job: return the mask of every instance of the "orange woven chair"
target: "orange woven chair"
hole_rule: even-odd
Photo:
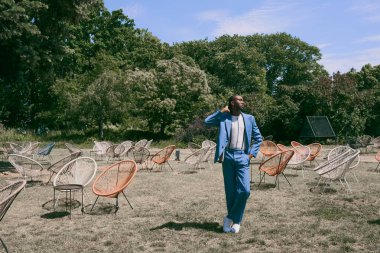
[[[288,151],[283,151],[276,154],[272,156],[268,159],[263,162],[259,167],[260,172],[264,172],[262,177],[260,178],[260,182],[258,186],[260,186],[261,182],[266,179],[265,178],[266,173],[270,176],[276,176],[275,183],[279,190],[279,180],[278,176],[281,174],[283,175],[290,186],[291,186],[290,182],[289,182],[284,173],[283,173],[290,160],[294,154],[294,150],[286,150]]]
[[[168,162],[171,155],[176,148],[176,146],[174,145],[170,145],[155,153],[157,154],[152,155],[148,161],[147,166],[148,168],[152,170],[155,166],[157,166],[162,170],[163,166],[164,167],[167,163],[172,170],[174,170],[173,169],[169,163],[170,162]]]
[[[314,143],[307,145],[310,149],[310,154],[307,160],[310,161],[310,165],[312,161],[316,161],[317,163],[318,164],[319,164],[315,158],[317,157],[322,149],[322,145],[318,143]]]
[[[264,161],[265,157],[270,157],[274,155],[279,151],[276,144],[274,142],[267,140],[265,140],[261,143],[259,151],[263,154],[263,158],[262,161]]]
[[[378,151],[375,157],[375,159],[379,162],[376,168],[376,170],[377,170],[380,164],[380,151]]]
[[[277,148],[281,151],[286,151],[290,149],[284,145],[280,144],[277,144]]]
[[[116,198],[115,215],[119,208],[118,199],[119,194],[122,193],[130,206],[133,210],[133,208],[131,204],[126,196],[124,192],[125,188],[130,184],[135,175],[137,171],[137,166],[135,162],[131,160],[125,160],[118,162],[111,165],[107,168],[98,176],[94,182],[92,187],[93,193],[97,195],[97,197],[90,211],[92,211],[97,201],[100,196],[110,198]]]

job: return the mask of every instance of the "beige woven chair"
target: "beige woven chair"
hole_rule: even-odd
[[[128,155],[127,154],[129,150],[129,149],[133,147],[133,142],[128,140],[123,142],[120,145],[124,146],[124,150],[120,155],[120,157],[124,157]]]
[[[79,153],[83,154],[82,150],[69,143],[65,143],[66,148],[69,150],[70,154],[81,152]]]
[[[304,166],[303,166],[305,162],[309,157],[311,152],[310,148],[307,146],[297,146],[292,149],[293,150],[295,151],[294,154],[290,160],[288,164],[288,165],[293,166],[300,166],[302,171],[303,179],[304,177]]]
[[[189,142],[188,145],[188,149],[190,149],[191,153],[193,153],[201,148],[201,146],[195,143],[191,142]]]
[[[94,145],[91,151],[90,150],[90,155],[93,154],[96,159],[96,156],[100,156],[100,158],[101,158],[106,155],[107,149],[112,145],[111,143],[107,141],[103,141],[99,142],[98,141],[94,141]]]
[[[24,156],[22,155],[14,154],[10,154],[8,157],[8,161],[12,164],[19,174],[25,179],[29,177],[33,180],[33,177],[40,176],[42,176],[42,172],[44,168],[39,162],[29,157]]]
[[[47,170],[48,171],[50,172],[50,176],[48,181],[47,182],[48,185],[54,175],[58,173],[64,165],[65,165],[69,162],[81,156],[81,151],[78,152],[74,153],[73,153],[57,161],[48,167]]]
[[[19,180],[11,183],[5,186],[0,189],[0,221],[2,220],[5,215],[15,199],[20,192],[25,186],[27,181],[23,180]]]
[[[56,190],[58,186],[76,185],[80,186],[82,191],[94,178],[96,174],[98,166],[95,160],[89,157],[79,157],[65,164],[61,169],[56,175],[53,182],[53,186]],[[56,207],[59,197],[59,195],[56,199],[54,194],[54,208]],[[82,195],[82,207],[81,211],[84,212],[84,206],[83,193]],[[60,190],[60,192],[67,192],[67,190]]]
[[[205,161],[205,157],[207,154],[210,148],[206,146],[197,150],[185,158],[184,161],[188,164],[192,165],[194,169],[201,169],[200,164]]]
[[[355,159],[356,159],[360,152],[359,150],[349,149],[339,155],[333,159],[325,162],[317,167],[313,169],[320,177],[317,186],[318,187],[321,181],[328,181],[332,182],[338,180],[341,184],[348,192],[352,192],[350,187],[345,177],[346,173],[350,170],[350,166]],[[322,191],[324,191],[327,184],[326,183]]]
[[[349,150],[352,148],[347,145],[348,146],[338,146],[334,148],[331,150],[330,151],[327,156],[327,160],[332,160],[342,154],[348,150]],[[351,170],[357,166],[359,165],[360,161],[360,155],[358,155],[356,159],[350,164],[350,168]],[[352,172],[354,179],[355,177],[356,182],[359,182],[353,170]]]

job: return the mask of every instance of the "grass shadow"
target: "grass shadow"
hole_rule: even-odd
[[[70,212],[66,211],[62,211],[58,212],[52,212],[41,215],[40,217],[46,219],[53,219],[62,218],[66,216],[69,216],[70,214]]]
[[[276,184],[272,183],[263,183],[263,181],[260,185],[255,183],[253,184],[251,184],[251,190],[255,189],[256,190],[269,190],[275,188],[276,188]]]
[[[371,225],[380,225],[380,219],[377,219],[373,220],[368,220],[367,223]]]
[[[377,169],[367,169],[367,171],[371,172],[380,173],[380,169],[375,170]]]
[[[160,230],[165,228],[173,230],[180,231],[186,228],[191,228],[204,230],[217,233],[223,233],[222,228],[218,223],[214,222],[203,222],[199,223],[195,222],[186,222],[180,223],[171,221],[164,224],[160,226],[153,228],[150,229],[150,231]]]
[[[297,174],[288,174],[287,172],[286,177],[292,177],[290,178],[299,177],[299,175]]]
[[[115,213],[116,207],[114,204],[108,203],[104,203],[100,202],[100,203],[97,202],[92,211],[87,211],[86,213],[90,215],[96,215],[113,214]],[[93,205],[90,205],[89,210],[91,210],[92,206]],[[119,209],[123,207],[119,206]]]
[[[179,174],[195,174],[199,172],[197,171],[183,171],[181,172],[177,173]]]
[[[333,188],[331,188],[327,183],[326,187],[324,184],[321,184],[317,187],[312,187],[308,190],[312,193],[317,194],[332,194],[337,193],[337,190]]]
[[[43,181],[41,180],[30,180],[29,182],[28,180],[25,187],[27,188],[36,186],[40,186],[44,185]]]
[[[56,209],[63,209],[61,208],[67,209],[65,208],[69,209],[70,201],[68,198],[67,203],[65,198],[59,198],[57,202]],[[44,203],[42,206],[45,210],[51,211],[54,210],[54,201],[53,199]],[[81,206],[81,202],[77,200],[73,199],[71,201],[71,208],[72,210],[80,207]]]

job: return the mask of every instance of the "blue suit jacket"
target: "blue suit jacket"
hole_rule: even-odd
[[[230,139],[232,120],[232,115],[229,113],[222,113],[221,111],[217,111],[206,118],[204,122],[207,126],[214,126],[219,128],[217,143],[215,154],[214,162],[218,161],[220,156],[224,153],[225,148],[228,146]],[[242,113],[245,125],[245,139],[245,148],[244,152],[247,154],[251,154],[256,157],[260,146],[262,142],[262,137],[260,132],[257,126],[254,116],[248,114]],[[254,141],[251,147],[251,140],[253,136]]]

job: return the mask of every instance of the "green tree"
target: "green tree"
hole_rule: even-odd
[[[168,133],[173,133],[176,128],[185,126],[194,119],[194,117],[204,111],[209,110],[208,100],[211,100],[210,91],[207,83],[206,74],[196,66],[190,66],[175,58],[170,60],[159,60],[156,65],[155,69],[147,71],[142,70],[128,71],[126,74],[126,86],[131,88],[135,105],[133,109],[133,114],[147,121],[148,127],[152,130],[158,129],[160,134],[164,134],[166,129]]]

